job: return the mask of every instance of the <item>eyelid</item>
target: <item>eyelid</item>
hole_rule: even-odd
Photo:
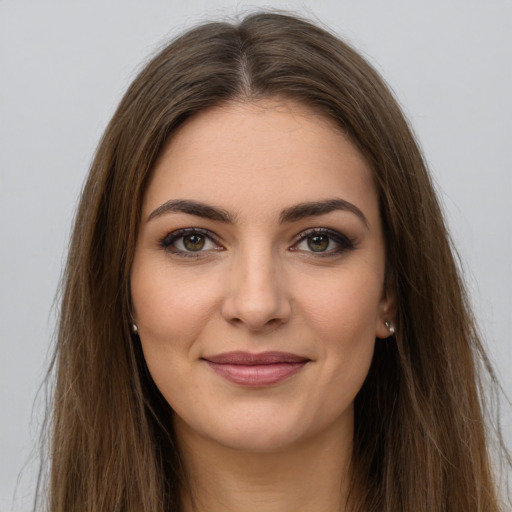
[[[200,257],[212,252],[226,250],[217,235],[208,229],[196,227],[188,227],[175,230],[168,233],[158,241],[158,246],[163,250],[182,257]],[[355,241],[346,235],[336,230],[323,227],[314,227],[305,230],[296,235],[292,245],[288,250],[300,252],[317,257],[326,257],[340,254],[346,251],[355,249]],[[211,249],[192,251],[188,251],[176,248],[173,245],[177,240],[191,234],[198,234],[207,238],[218,247]],[[337,244],[336,248],[325,251],[307,251],[297,248],[298,244],[305,240],[312,235],[320,235],[325,236]]]
[[[338,255],[346,251],[355,249],[355,241],[346,235],[336,230],[323,227],[318,227],[316,228],[309,228],[299,233],[296,238],[290,250],[295,251],[299,251],[296,246],[299,244],[310,236],[317,234],[329,237],[333,241],[338,244],[338,247],[325,252],[305,251],[304,252],[314,255],[316,257],[325,257],[334,255]]]
[[[170,232],[160,239],[157,245],[164,250],[176,255],[186,257],[200,257],[204,254],[213,251],[224,250],[223,246],[216,235],[208,229],[195,227],[189,227],[185,228],[181,228]],[[195,251],[186,251],[173,247],[173,245],[176,241],[185,236],[191,234],[198,234],[210,240],[217,246],[215,249],[211,249]]]

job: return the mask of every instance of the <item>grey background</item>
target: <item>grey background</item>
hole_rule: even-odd
[[[48,347],[55,320],[52,304],[64,259],[68,235],[77,198],[97,141],[121,96],[144,59],[171,36],[198,21],[244,13],[262,5],[294,10],[322,20],[369,57],[389,82],[413,124],[438,185],[450,228],[461,256],[475,310],[506,392],[512,397],[512,350],[509,339],[512,315],[512,29],[512,1],[436,0],[425,2],[410,0],[313,0],[302,2],[264,2],[129,0],[47,1],[0,0],[0,449],[0,511],[29,509],[36,467],[34,449],[42,411],[41,404],[32,407],[48,361]],[[503,422],[509,446],[512,442],[511,406],[503,402]],[[17,478],[24,464],[25,468],[13,503]]]

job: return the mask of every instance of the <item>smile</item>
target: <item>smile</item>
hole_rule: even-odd
[[[231,352],[202,358],[217,374],[229,381],[239,385],[250,387],[262,387],[276,384],[290,377],[302,369],[311,359],[293,354],[281,352],[268,352],[257,354],[242,352]]]

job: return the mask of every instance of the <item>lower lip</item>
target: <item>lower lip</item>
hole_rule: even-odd
[[[222,364],[206,361],[211,368],[219,375],[229,381],[239,385],[250,387],[260,387],[273,385],[285,380],[298,372],[306,365],[307,361],[296,363],[278,363],[255,365]]]

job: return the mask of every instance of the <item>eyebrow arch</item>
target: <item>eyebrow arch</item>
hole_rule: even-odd
[[[228,212],[222,208],[211,206],[201,202],[190,200],[169,200],[158,207],[150,214],[147,220],[148,222],[153,219],[169,212],[179,212],[194,215],[200,217],[231,224],[235,221],[234,217]]]
[[[285,209],[280,213],[279,223],[294,222],[304,218],[323,215],[337,210],[348,211],[354,213],[368,228],[369,224],[365,215],[358,207],[351,203],[342,199],[335,198],[326,200],[300,203],[291,207]],[[182,199],[184,200],[169,200],[158,207],[148,216],[147,222],[155,218],[170,212],[177,212],[189,214],[215,221],[231,224],[235,223],[236,218],[223,208],[212,206],[202,202]]]
[[[348,211],[356,215],[364,224],[368,229],[369,225],[367,218],[358,207],[351,203],[342,199],[335,198],[326,200],[301,203],[285,209],[281,212],[280,219],[281,223],[298,221],[304,218],[323,215],[337,210]]]

